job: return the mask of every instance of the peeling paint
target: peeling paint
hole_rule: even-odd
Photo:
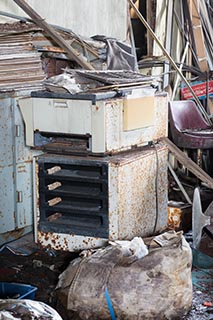
[[[73,235],[54,233],[38,231],[38,241],[42,247],[49,247],[54,250],[73,251],[71,252],[78,251],[84,249],[88,249],[101,247],[107,244],[107,239],[88,237]]]

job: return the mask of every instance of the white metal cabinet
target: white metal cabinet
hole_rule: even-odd
[[[116,153],[125,150],[131,149],[132,147],[145,145],[154,140],[167,136],[168,132],[167,128],[168,110],[168,98],[166,93],[158,94],[154,95],[153,90],[144,93],[142,89],[134,89],[136,93],[128,94],[122,98],[103,99],[94,101],[88,100],[72,99],[72,95],[67,99],[61,98],[33,97],[29,99],[20,99],[19,103],[26,127],[26,144],[29,146],[35,146],[34,136],[34,132],[51,133],[75,135],[77,134],[86,136],[90,135],[89,151],[95,154],[99,154]]]

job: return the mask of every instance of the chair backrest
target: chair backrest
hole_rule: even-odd
[[[170,101],[169,104],[169,118],[171,126],[172,128],[173,126],[179,131],[186,129],[202,129],[209,128],[209,126],[198,109],[194,101],[190,100],[182,100],[178,101]]]

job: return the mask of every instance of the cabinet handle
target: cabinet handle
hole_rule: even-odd
[[[15,133],[16,137],[20,137],[20,132],[21,130],[20,125],[16,125],[15,128]]]

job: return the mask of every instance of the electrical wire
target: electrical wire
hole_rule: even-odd
[[[153,142],[154,151],[155,149],[156,159],[156,168],[155,185],[155,195],[156,209],[156,213],[154,226],[153,231],[153,236],[156,232],[156,231],[159,215],[159,199],[158,190],[158,186],[159,178],[158,180],[159,168],[159,162],[158,151],[156,146]]]

